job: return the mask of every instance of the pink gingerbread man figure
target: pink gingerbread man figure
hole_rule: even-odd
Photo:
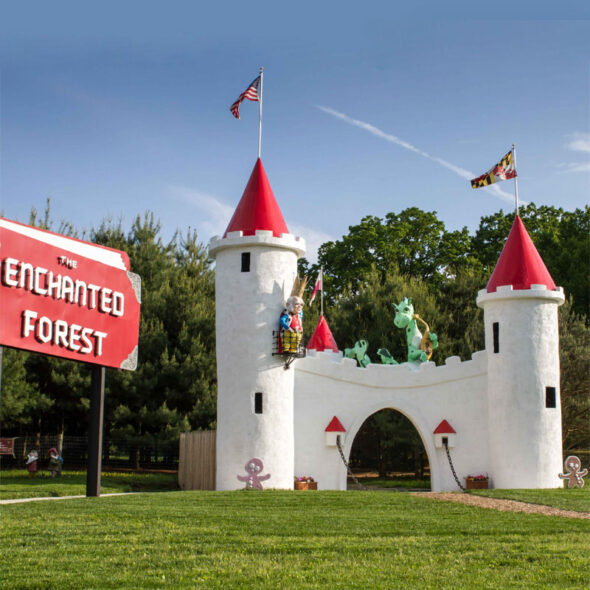
[[[245,464],[246,476],[237,476],[238,480],[246,482],[246,489],[252,489],[254,488],[262,490],[263,487],[261,482],[269,479],[272,475],[268,474],[264,475],[259,475],[263,469],[263,463],[261,459],[257,458],[252,458]]]
[[[564,463],[564,470],[568,473],[564,474],[559,474],[560,479],[568,479],[568,488],[583,487],[585,482],[583,478],[588,474],[588,470],[586,469],[581,470],[581,460],[576,456],[568,456]]]

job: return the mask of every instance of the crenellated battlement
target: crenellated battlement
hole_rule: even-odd
[[[494,291],[488,292],[486,288],[478,291],[476,302],[479,307],[482,307],[482,303],[489,301],[515,299],[513,300],[536,299],[542,299],[553,300],[560,304],[565,301],[565,295],[562,287],[558,287],[552,289],[543,284],[532,284],[529,289],[524,289],[516,288],[511,285],[500,286]]]
[[[397,365],[389,365],[377,363],[370,364],[365,368],[359,367],[354,359],[344,358],[341,352],[324,351],[319,352],[310,349],[306,358],[299,360],[295,366],[295,370],[320,376],[331,379],[362,385],[366,387],[390,389],[403,389],[436,385],[487,374],[487,354],[485,350],[474,353],[470,361],[461,361],[458,356],[447,357],[445,364],[437,366],[434,362],[429,362],[417,364],[411,363],[405,363]]]
[[[214,236],[209,243],[209,254],[213,257],[222,249],[237,247],[242,248],[247,247],[268,246],[285,249],[294,250],[299,258],[303,256],[306,250],[305,240],[302,238],[293,234],[285,233],[281,233],[279,237],[275,236],[272,230],[256,230],[254,235],[244,235],[244,231],[232,231],[227,233],[226,237]]]

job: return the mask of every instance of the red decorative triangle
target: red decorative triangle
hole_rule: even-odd
[[[447,434],[456,433],[452,426],[448,423],[446,419],[440,423],[434,431],[433,434]]]
[[[272,230],[274,236],[279,237],[281,233],[289,233],[285,222],[276,200],[260,159],[258,159],[239,203],[231,219],[224,235],[225,238],[228,232],[237,231],[242,231],[244,235],[255,235],[256,230]]]
[[[519,216],[517,215],[495,268],[486,287],[487,292],[495,292],[497,287],[511,285],[514,290],[527,290],[534,284],[546,285],[548,289],[555,290],[556,286]]]
[[[328,426],[326,427],[325,432],[346,432],[346,430],[336,416],[334,416]]]
[[[339,350],[334,338],[324,316],[320,316],[317,326],[307,345],[307,349],[314,349],[318,351],[331,350],[335,352]]]

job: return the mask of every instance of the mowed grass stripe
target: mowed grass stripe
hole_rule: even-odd
[[[410,584],[423,588],[548,588],[557,587],[586,588],[589,581],[588,545],[590,528],[587,521],[514,513],[502,513],[397,494],[378,492],[175,492],[2,506],[2,588],[284,588],[405,588]]]

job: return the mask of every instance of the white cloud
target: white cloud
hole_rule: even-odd
[[[223,235],[235,210],[235,205],[228,205],[217,197],[196,190],[181,186],[170,186],[166,189],[172,198],[178,200],[195,207],[203,213],[199,226],[199,238],[206,243],[214,235]],[[317,250],[324,242],[335,240],[332,236],[318,230],[302,225],[287,223],[290,232],[305,239],[306,243],[306,257],[309,262],[317,263]]]
[[[569,162],[565,163],[565,162],[557,165],[561,172],[564,173],[586,172],[590,172],[590,162],[581,163]]]
[[[568,136],[569,141],[565,147],[570,150],[575,151],[590,152],[590,133],[575,133]]]
[[[336,240],[333,236],[306,226],[294,224],[288,224],[289,229],[292,234],[303,237],[306,242],[306,251],[305,258],[311,263],[317,263],[317,259],[318,249],[323,243]]]
[[[575,152],[590,153],[590,133],[584,133],[578,132],[566,136],[568,142],[564,147],[567,149]],[[562,173],[590,172],[590,161],[585,162],[567,162],[558,164],[558,167]]]
[[[464,169],[441,158],[433,156],[402,139],[394,135],[387,133],[376,127],[368,123],[350,117],[329,107],[318,105],[316,107],[324,112],[342,120],[349,124],[360,128],[384,140],[397,145],[437,163],[442,166],[450,170],[463,179],[470,180],[479,175]],[[484,187],[478,190],[486,191],[503,200],[514,203],[514,195],[504,191],[495,184],[488,187]],[[528,204],[527,202],[521,201],[522,204]]]
[[[168,191],[172,198],[182,201],[197,208],[205,214],[199,226],[199,231],[201,239],[206,240],[216,235],[222,235],[225,231],[233,213],[235,207],[227,204],[216,197],[190,188],[179,186],[169,186]]]

